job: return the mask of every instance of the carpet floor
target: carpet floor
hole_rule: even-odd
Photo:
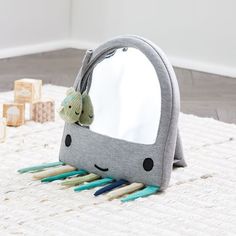
[[[99,235],[143,235],[231,235],[236,235],[236,125],[223,123],[209,118],[201,118],[191,115],[181,114],[179,124],[184,146],[185,157],[188,164],[187,168],[174,169],[169,188],[164,192],[128,203],[122,203],[118,200],[107,201],[104,196],[94,197],[95,189],[76,193],[71,189],[62,189],[57,181],[46,185],[32,179],[31,174],[18,174],[16,169],[45,162],[57,161],[61,138],[63,130],[63,122],[56,114],[56,122],[51,122],[40,124],[28,121],[23,126],[16,128],[8,128],[7,141],[0,144],[0,235]],[[65,94],[66,88],[52,85],[45,85],[42,90],[45,96],[55,99],[57,108]],[[0,103],[13,100],[13,92],[2,92],[0,96]]]

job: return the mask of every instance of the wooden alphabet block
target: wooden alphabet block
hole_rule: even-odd
[[[41,100],[33,102],[31,105],[31,119],[37,122],[43,123],[49,121],[54,121],[55,119],[55,102],[51,99],[41,99]]]
[[[16,80],[14,83],[14,92],[15,102],[23,103],[28,102],[30,103],[40,99],[41,97],[42,80],[30,79],[26,79],[26,78],[24,79]]]
[[[4,103],[3,106],[3,117],[6,118],[6,122],[7,126],[20,126],[20,125],[24,124],[25,120],[25,105],[21,103]]]
[[[4,118],[0,118],[0,143],[5,141],[6,137],[6,119]]]

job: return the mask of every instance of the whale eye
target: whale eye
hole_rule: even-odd
[[[68,107],[71,108],[71,105]]]
[[[144,159],[143,163],[143,167],[145,171],[151,171],[154,165],[154,163],[152,159],[151,158],[148,158]]]
[[[68,135],[70,134],[66,135],[65,142],[66,147],[69,147],[71,144],[72,140],[70,135]]]

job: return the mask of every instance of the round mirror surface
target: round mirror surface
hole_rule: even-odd
[[[92,76],[91,85],[89,93],[94,107],[94,120],[90,127],[90,130],[103,135],[136,143],[145,144],[153,144],[156,140],[160,120],[161,108],[161,93],[159,81],[155,70],[152,64],[142,52],[134,48],[123,48],[116,50],[113,54],[111,53],[94,68]]]

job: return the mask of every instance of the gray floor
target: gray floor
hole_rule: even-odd
[[[230,123],[236,123],[236,78],[231,78],[179,68],[175,68],[176,73],[179,83],[181,95],[181,108],[182,112],[196,115],[204,117],[212,117],[218,120]],[[73,84],[76,75],[80,67],[84,52],[83,50],[71,49],[65,49],[56,51],[31,55],[0,60],[0,91],[5,91],[13,88],[13,81],[19,78],[26,77],[41,79],[46,83],[69,86]]]

